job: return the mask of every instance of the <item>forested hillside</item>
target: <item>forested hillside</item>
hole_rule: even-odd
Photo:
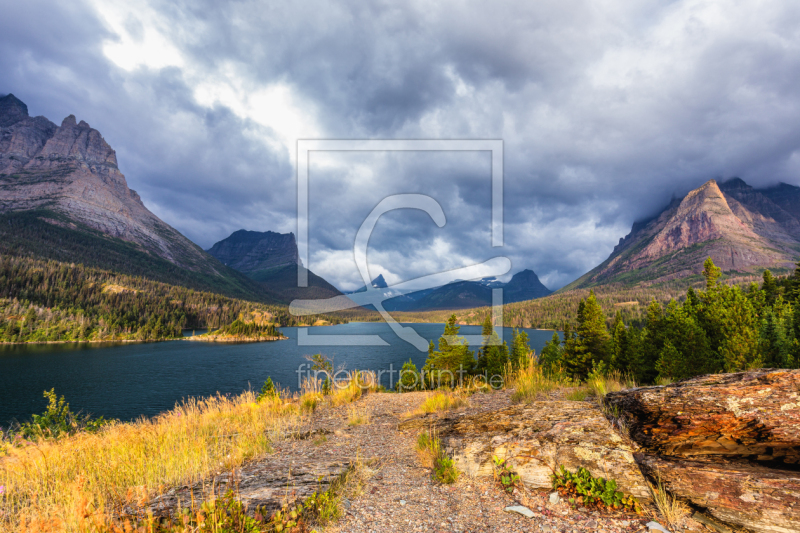
[[[556,334],[541,352],[540,363],[552,372],[564,372],[575,378],[584,379],[592,373],[605,373],[615,370],[634,378],[638,384],[681,379],[703,374],[741,371],[756,368],[800,368],[800,263],[792,276],[776,279],[768,270],[763,273],[763,284],[753,283],[747,287],[725,285],[718,282],[721,272],[708,257],[704,271],[705,284],[702,290],[689,289],[681,302],[672,299],[666,307],[656,300],[650,301],[642,328],[626,322],[620,312],[616,315],[610,329],[607,317],[593,291],[579,303],[576,315],[576,327],[566,327],[563,342]]]
[[[206,272],[189,270],[143,250],[133,243],[109,236],[57,212],[42,209],[33,211],[0,213],[0,255],[7,255],[80,264],[104,270],[109,270],[132,276],[138,276],[173,285],[179,285],[197,290],[218,293],[226,296],[268,303],[277,303],[278,296],[269,292],[266,287],[219,263],[216,275]]]
[[[232,323],[238,319],[249,322],[258,318],[281,326],[298,325],[298,321],[283,307],[250,302],[216,294],[115,273],[110,271],[52,261],[46,261],[3,255],[0,259],[0,342],[29,342],[127,340],[156,340],[180,337],[182,328],[218,328]],[[322,319],[330,323],[347,322],[344,315],[302,317],[302,324],[312,324]]]
[[[597,301],[608,318],[609,324],[618,311],[627,323],[641,324],[646,315],[647,306],[651,300],[655,299],[665,305],[673,298],[680,300],[685,297],[686,289],[690,286],[701,287],[704,282],[700,274],[690,278],[664,283],[631,287],[620,284],[614,284],[593,288]],[[588,296],[589,290],[578,289],[563,293],[557,293],[538,299],[503,305],[504,326],[546,329],[563,329],[566,324],[575,325],[579,302]],[[393,313],[397,321],[405,322],[446,322],[449,316],[454,312],[460,324],[480,325],[490,310],[489,306],[467,310]],[[761,279],[756,276],[725,277],[723,282],[727,284],[748,284]]]

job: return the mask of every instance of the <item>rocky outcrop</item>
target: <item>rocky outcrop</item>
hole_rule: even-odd
[[[238,499],[251,512],[260,508],[268,516],[285,505],[304,501],[315,492],[326,490],[334,480],[345,474],[351,466],[352,462],[347,460],[323,459],[306,457],[301,461],[288,463],[285,458],[278,455],[265,458],[247,465],[234,473],[223,473],[212,479],[176,488],[150,502],[147,510],[155,516],[175,516],[178,510],[188,508],[192,502],[201,502],[210,500],[223,495],[230,490],[235,490]],[[125,510],[128,515],[138,515],[139,510],[131,507]]]
[[[644,472],[654,480],[660,480],[671,492],[689,500],[697,508],[724,523],[756,532],[777,532],[786,533],[800,531],[800,472],[796,471],[769,468],[755,462],[715,458],[711,460],[691,460],[679,457],[662,457],[636,453],[636,458]]]
[[[566,290],[619,281],[629,282],[658,280],[665,281],[700,273],[704,259],[710,256],[724,271],[755,271],[759,268],[793,268],[800,239],[800,188],[782,184],[779,189],[754,189],[740,179],[736,178],[720,184],[713,180],[690,192],[682,199],[671,202],[660,214],[649,220],[635,223],[630,233],[622,239],[606,261],[562,290]]]
[[[729,374],[701,376],[662,387],[644,387],[608,394],[605,399],[608,405],[624,414],[632,438],[647,449],[658,454],[685,456],[719,455],[750,458],[761,461],[774,461],[792,464],[800,463],[800,370],[764,370]]]
[[[800,532],[800,370],[760,370],[731,374],[701,376],[666,386],[637,388],[608,394],[605,401],[612,411],[620,413],[631,436],[642,448],[635,456],[643,471],[655,480],[661,480],[669,491],[689,501],[694,508],[707,513],[719,521],[753,532]]]
[[[651,499],[650,492],[633,456],[634,449],[616,433],[597,405],[588,402],[568,401],[539,401],[485,413],[435,419],[419,418],[400,423],[400,430],[420,430],[433,426],[459,469],[473,476],[491,477],[493,473],[493,456],[506,460],[528,488],[552,489],[551,475],[562,465],[572,472],[583,466],[594,475],[615,480],[622,491],[643,500]]]
[[[115,152],[98,131],[70,114],[59,127],[43,117],[29,117],[26,105],[11,94],[0,99],[0,212],[49,209],[100,232],[135,244],[143,250],[190,270],[213,274],[219,274],[219,263],[174,229],[159,219],[144,206],[138,194],[128,187],[125,177],[119,170]]]

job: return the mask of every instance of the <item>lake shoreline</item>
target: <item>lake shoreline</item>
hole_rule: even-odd
[[[128,343],[142,343],[140,344],[185,341],[218,342],[268,342],[282,340],[288,340],[289,337],[247,338],[221,338],[217,337],[211,338],[200,338],[201,335],[178,338],[172,338],[153,340],[119,339],[67,341],[44,341],[22,342],[0,342],[0,345],[13,346],[36,345],[57,345],[80,344],[105,344]]]

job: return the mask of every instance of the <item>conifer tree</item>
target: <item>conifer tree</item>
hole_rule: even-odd
[[[523,331],[518,330],[515,328],[512,333],[512,338],[510,360],[513,370],[519,369],[527,360],[533,353],[530,347],[527,333]]]
[[[472,372],[475,364],[475,360],[473,352],[469,350],[469,345],[463,337],[458,336],[460,328],[456,323],[457,317],[453,313],[446,324],[444,334],[439,340],[438,351],[433,351],[433,342],[429,346],[429,355],[423,370],[427,375],[433,387],[444,386],[455,386],[462,377]]]
[[[565,365],[568,372],[572,375],[581,379],[585,379],[595,365],[603,364],[608,365],[611,345],[611,338],[606,326],[604,314],[592,290],[587,298],[579,303],[578,316],[577,336],[565,352]]]
[[[478,372],[486,374],[487,381],[494,376],[503,376],[506,366],[509,362],[509,354],[506,342],[500,343],[499,335],[496,332],[491,321],[491,316],[488,314],[486,320],[484,321],[482,333],[484,345],[481,350],[483,354],[478,360],[477,367]]]
[[[763,282],[762,289],[764,292],[766,300],[766,305],[770,306],[774,305],[775,300],[778,295],[778,286],[775,279],[770,270],[765,270],[763,274]]]
[[[547,372],[552,372],[557,367],[563,365],[563,351],[562,342],[557,332],[554,332],[550,341],[547,341],[542,349],[541,354],[538,361],[540,366]]]
[[[719,278],[721,275],[721,269],[715,266],[712,259],[709,256],[704,263],[704,267],[703,274],[706,280],[706,285],[707,291],[715,287]]]

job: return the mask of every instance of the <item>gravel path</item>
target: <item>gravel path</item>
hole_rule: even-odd
[[[490,481],[462,476],[454,485],[441,485],[431,481],[431,470],[421,467],[415,451],[417,433],[397,431],[397,425],[404,415],[416,409],[428,394],[420,392],[403,394],[369,394],[353,404],[334,408],[324,408],[311,417],[308,438],[289,441],[278,447],[277,452],[298,453],[297,447],[314,447],[317,458],[334,457],[358,457],[371,463],[375,473],[367,483],[361,495],[345,503],[345,515],[335,524],[326,528],[327,532],[474,532],[482,531],[523,532],[581,532],[588,531],[609,532],[646,531],[645,524],[648,520],[635,516],[623,516],[612,518],[583,510],[574,510],[564,503],[551,504],[546,493],[507,495]],[[471,413],[499,408],[510,404],[510,393],[505,391],[471,396],[468,407],[460,408]],[[531,519],[503,510],[507,507],[521,504],[532,510],[535,516]],[[368,423],[349,426],[348,419],[353,412],[370,417]],[[282,446],[294,448],[281,450]]]

